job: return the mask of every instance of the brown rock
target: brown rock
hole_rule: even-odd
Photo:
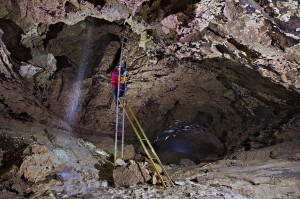
[[[49,175],[63,170],[65,165],[65,163],[61,162],[58,157],[51,152],[44,146],[34,145],[32,148],[33,155],[25,157],[22,164],[21,163],[20,172],[23,174],[26,179],[33,182],[37,182],[45,179],[45,177]]]
[[[151,179],[151,178],[145,164],[143,163],[137,163],[132,161],[128,166],[124,166],[118,167],[113,171],[113,178],[115,187],[126,187],[134,185],[140,183],[144,183]]]
[[[53,193],[52,194],[51,188],[58,184],[58,181],[51,179],[49,182],[40,184],[33,188],[32,189],[33,194],[31,195],[30,199],[54,199],[56,198]]]
[[[0,190],[7,190],[7,192],[11,192],[16,193],[21,197],[26,191],[28,187],[25,181],[21,179],[21,177],[18,172],[18,168],[14,166],[10,169],[10,170],[2,175],[1,174],[0,181]],[[2,196],[2,192],[0,195],[0,199],[12,198],[17,198],[12,196],[10,197],[6,197]]]
[[[135,156],[135,151],[133,145],[126,145],[124,148],[124,158],[122,159],[126,160],[133,159]]]

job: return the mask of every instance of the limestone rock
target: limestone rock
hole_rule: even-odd
[[[56,65],[57,61],[54,56],[53,54],[48,54],[46,55],[41,57],[41,58],[44,63],[43,67],[43,71],[38,74],[36,78],[37,85],[42,88],[47,88],[48,85],[49,87],[50,81],[49,80],[50,78],[53,74],[56,71],[57,67]]]
[[[138,184],[139,183],[144,183],[151,179],[151,178],[145,164],[143,163],[136,162],[132,162],[132,163],[126,166],[120,166],[113,170],[113,178],[115,187],[126,187]]]
[[[8,50],[6,46],[3,42],[2,39],[2,35],[4,34],[1,28],[0,29],[0,58],[1,56],[0,65],[0,75],[2,75],[7,78],[15,78],[17,77],[13,71],[13,66],[10,60],[10,54],[11,54]]]
[[[124,160],[123,160],[119,158],[117,159],[116,160],[116,165],[120,166],[124,166],[127,165]]]
[[[33,194],[30,197],[30,199],[56,199],[56,198],[52,192],[51,190],[54,186],[59,184],[59,182],[53,179],[49,180],[51,181],[41,184],[40,184],[32,188],[32,190]]]
[[[134,158],[136,154],[134,148],[134,146],[132,145],[125,145],[124,150],[124,154],[122,155],[124,155],[123,159],[126,160],[132,159]]]
[[[175,184],[176,185],[183,186],[187,183],[186,182],[178,180],[174,182]]]
[[[156,173],[153,175],[152,176],[152,184],[154,184],[154,185],[158,183],[159,179]]]
[[[29,79],[29,78],[33,78],[34,75],[39,72],[43,70],[42,69],[34,66],[30,64],[25,64],[20,66],[20,70],[19,72],[22,77]]]
[[[120,4],[125,4],[127,8],[129,8],[130,11],[131,9],[131,14],[134,15],[135,15],[136,11],[137,13],[141,7],[143,3],[144,2],[149,0],[118,0],[118,2],[122,3]]]
[[[63,170],[65,165],[65,163],[60,161],[58,157],[51,152],[44,146],[37,145],[33,145],[31,148],[33,154],[25,157],[20,167],[20,171],[24,176],[26,179],[32,182],[37,182],[43,180],[49,175]]]
[[[18,10],[15,14],[20,16],[23,22],[28,23],[32,22],[37,24],[40,23],[53,24],[58,22],[63,21],[68,24],[74,24],[82,20],[87,16],[92,15],[111,21],[123,19],[128,17],[129,11],[124,5],[120,3],[116,0],[110,0],[106,5],[105,2],[95,3],[94,4],[89,1],[79,1],[73,0],[69,1],[65,0],[59,1],[49,1],[41,0],[43,1],[31,0],[22,0],[13,5],[10,1],[3,1],[3,7],[9,7],[7,8]]]

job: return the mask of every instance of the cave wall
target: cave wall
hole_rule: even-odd
[[[209,129],[230,151],[233,147],[242,145],[247,148],[255,148],[273,144],[282,141],[276,135],[277,130],[299,111],[299,58],[300,52],[298,23],[299,19],[298,2],[288,4],[276,1],[261,2],[251,1],[179,1],[183,6],[175,6],[176,1],[93,1],[60,1],[55,2],[27,0],[29,1],[4,1],[0,20],[1,38],[0,86],[1,90],[0,103],[2,121],[17,120],[30,123],[37,122],[56,126],[66,129],[73,127],[80,136],[97,135],[114,135],[115,109],[110,86],[110,72],[117,63],[120,55],[120,38],[127,32],[129,50],[128,59],[128,83],[127,96],[152,141],[164,131],[177,121],[191,122]],[[75,100],[73,87],[80,83],[80,94],[72,122],[68,115],[71,103]],[[122,23],[130,14],[133,16],[126,21],[131,30],[126,30]],[[131,143],[134,136],[127,124]],[[82,79],[77,79],[79,73]]]

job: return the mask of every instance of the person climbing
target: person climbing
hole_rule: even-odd
[[[126,67],[126,62],[123,62],[125,63],[121,66],[121,70],[119,73],[119,66],[116,67],[111,73],[111,84],[114,96],[115,102],[117,102],[118,92],[118,84],[119,86],[119,98],[125,96],[126,81],[125,77]],[[121,74],[121,76],[119,79],[119,74]],[[118,78],[120,82],[120,84],[119,85]]]

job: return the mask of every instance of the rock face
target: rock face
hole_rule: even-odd
[[[37,182],[45,179],[48,175],[53,174],[59,172],[63,170],[65,166],[65,162],[62,161],[56,156],[52,153],[44,146],[43,146],[36,145],[31,147],[31,149],[32,155],[28,156],[25,157],[20,167],[20,171],[24,176],[26,179],[32,182]]]

